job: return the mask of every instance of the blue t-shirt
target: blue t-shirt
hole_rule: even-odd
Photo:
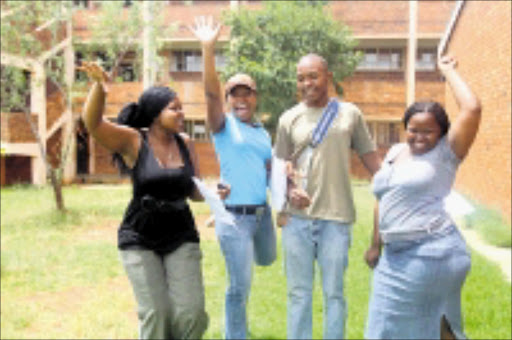
[[[434,230],[438,232],[454,223],[444,208],[444,198],[450,193],[460,161],[451,148],[445,135],[433,149],[421,155],[412,155],[410,159],[405,160],[393,165],[395,157],[406,147],[406,144],[397,144],[390,149],[383,162],[380,170],[373,177],[373,191],[379,202],[379,230],[383,240],[390,239],[413,239],[426,231]]]
[[[231,187],[231,192],[225,201],[226,205],[257,205],[266,203],[267,173],[266,162],[270,161],[272,152],[270,135],[260,124],[250,124],[242,122],[237,116],[231,113],[227,113],[224,128],[219,132],[213,134],[213,138],[215,149],[220,164],[221,182],[228,183]]]

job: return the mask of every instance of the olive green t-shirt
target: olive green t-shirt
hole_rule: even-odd
[[[311,160],[308,164],[307,177],[305,188],[311,199],[311,205],[303,210],[298,210],[287,205],[286,211],[301,216],[350,223],[355,222],[355,211],[352,194],[350,178],[350,170],[351,148],[361,155],[375,150],[375,145],[371,138],[361,112],[353,103],[340,102],[338,114],[321,143],[315,148],[311,150]],[[314,108],[308,107],[302,102],[282,114],[279,120],[274,151],[276,156],[283,159],[289,159],[296,150],[308,139],[321,116],[324,108]],[[306,165],[301,163],[305,157],[300,157],[296,166],[303,169]]]

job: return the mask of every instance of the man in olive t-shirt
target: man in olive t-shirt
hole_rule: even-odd
[[[303,178],[288,190],[288,200],[285,211],[289,215],[282,231],[282,239],[284,251],[288,301],[287,314],[287,335],[289,339],[312,339],[312,293],[314,278],[314,260],[320,266],[324,296],[324,338],[344,339],[344,330],[346,311],[343,293],[343,275],[348,263],[348,249],[350,245],[352,225],[355,219],[355,212],[350,181],[350,162],[351,148],[356,151],[365,166],[373,176],[380,166],[380,159],[376,152],[360,111],[354,104],[339,102],[338,113],[330,125],[324,138],[316,147],[306,146],[311,134],[329,101],[328,88],[332,75],[324,58],[315,54],[310,54],[301,58],[297,66],[297,86],[302,98],[301,102],[284,113],[279,120],[275,150],[276,157],[292,161],[295,169],[303,173]]]

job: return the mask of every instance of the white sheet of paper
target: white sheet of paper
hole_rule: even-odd
[[[444,203],[445,210],[453,217],[457,217],[462,216],[469,215],[475,211],[475,209],[463,196],[452,190],[449,195],[445,198]]]
[[[285,161],[274,156],[272,157],[271,178],[271,198],[272,206],[275,211],[282,211],[286,200],[287,181],[286,176],[286,165]]]
[[[200,191],[214,216],[217,221],[227,224],[232,225],[236,227],[235,218],[230,212],[226,210],[223,202],[217,193],[206,186],[206,184],[196,177],[192,177],[192,178],[198,189]]]

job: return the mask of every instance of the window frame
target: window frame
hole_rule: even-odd
[[[355,67],[357,72],[394,72],[403,71],[404,65],[404,50],[400,47],[368,47],[356,49],[363,54],[363,58],[359,64]],[[367,61],[369,55],[374,55],[373,60]],[[398,60],[393,60],[395,56],[398,56]]]

